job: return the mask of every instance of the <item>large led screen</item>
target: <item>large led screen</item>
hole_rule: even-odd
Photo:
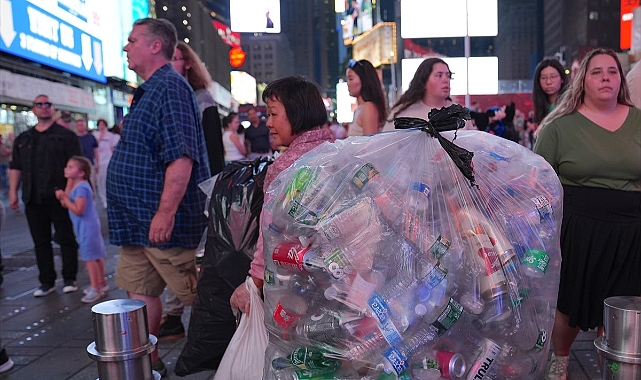
[[[474,36],[496,36],[498,32],[497,0],[404,0],[400,2],[401,8],[401,38],[432,38]]]
[[[280,33],[281,29],[280,0],[234,0],[230,2],[230,18],[231,28],[233,32],[248,33]]]
[[[127,42],[134,21],[149,16],[149,6],[147,0],[111,0],[111,2],[100,2],[100,19],[103,43],[104,69],[105,76],[119,78],[131,82],[137,82],[137,75],[132,71],[128,69],[128,64],[126,54],[123,49]]]
[[[99,0],[76,1],[70,0],[49,1],[45,0],[0,0],[0,50],[30,60],[100,82],[106,82],[104,71],[102,43],[100,27],[100,15],[96,6]]]
[[[438,57],[445,61],[448,65],[450,70],[453,74],[450,86],[450,94],[454,96],[459,95],[464,95],[469,91],[469,95],[486,95],[498,93],[498,57],[471,57],[467,60],[463,57],[458,58],[446,57]],[[401,63],[402,75],[402,88],[403,92],[407,91],[418,66],[422,63],[425,58],[413,58],[409,59],[403,59]]]
[[[342,26],[343,37],[346,43],[348,43],[355,37],[373,28],[373,17],[372,0],[345,0],[343,18],[341,22]]]

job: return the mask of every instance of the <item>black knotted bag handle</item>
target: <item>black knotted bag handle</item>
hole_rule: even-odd
[[[457,104],[439,109],[432,109],[428,115],[429,121],[418,118],[401,117],[394,119],[395,129],[402,129],[419,128],[438,140],[440,144],[450,157],[462,173],[469,181],[471,187],[477,186],[475,180],[472,160],[474,153],[456,145],[442,136],[439,132],[453,130],[457,130],[464,127],[465,121],[471,119],[468,109]],[[456,140],[456,131],[453,139]]]

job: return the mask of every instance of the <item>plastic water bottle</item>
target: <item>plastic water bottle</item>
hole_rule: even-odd
[[[538,360],[536,356],[530,353],[523,352],[508,343],[504,343],[502,346],[502,350],[501,354],[497,360],[497,364],[492,372],[497,378],[509,380],[518,380],[527,378],[535,373],[538,367]]]
[[[321,220],[333,214],[343,207],[342,202],[346,199],[352,199],[356,194],[351,181],[354,171],[358,164],[346,164],[342,161],[340,165],[330,164],[299,168],[285,194],[290,196],[288,214],[301,225],[313,226]]]
[[[485,308],[485,302],[481,294],[481,276],[485,275],[478,273],[469,273],[464,279],[463,283],[467,283],[467,288],[463,292],[459,299],[460,304],[464,307],[466,311],[472,314],[477,315],[481,314]]]
[[[393,187],[391,183],[385,180],[377,168],[371,163],[366,163],[356,171],[352,179],[353,185],[360,191],[367,194],[371,197],[385,219],[390,225],[394,225],[401,214],[402,208],[400,207],[404,204],[403,197]]]
[[[328,368],[334,370],[340,367],[340,361],[326,356],[327,351],[314,347],[297,347],[286,357],[279,357],[272,360],[272,367],[278,370],[293,367],[301,369],[324,369]]]
[[[318,380],[328,380],[335,379],[336,369],[327,368],[309,369],[302,369],[295,367],[286,368],[274,371],[274,376],[276,380],[307,380],[311,379]]]
[[[527,250],[526,249],[524,257],[522,261],[522,266],[524,274],[530,277],[540,279],[545,275],[550,259],[548,253],[543,250],[536,248],[531,248]]]
[[[510,334],[511,341],[520,349],[524,351],[532,351],[537,352],[543,349],[547,340],[547,331],[541,327],[541,317],[538,316],[533,300],[526,298],[519,304],[513,307],[515,316]]]
[[[377,209],[374,204],[372,198],[365,196],[361,196],[346,204],[340,211],[322,220],[318,223],[317,228],[328,241],[335,243],[340,243],[345,246],[350,246],[353,241],[363,235],[367,235],[369,240],[375,243],[379,237],[383,232],[384,227],[379,218]]]
[[[343,328],[339,319],[335,316],[327,312],[323,312],[308,316],[300,320],[295,329],[295,333],[297,337],[316,342],[329,343],[339,343],[345,338],[346,332]]]
[[[399,273],[379,292],[373,294],[368,301],[370,312],[377,317],[380,322],[384,323],[387,319],[394,318],[392,314],[393,310],[389,303],[396,298],[415,289],[417,284],[421,284],[428,289],[433,289],[444,279],[447,273],[447,269],[443,267],[437,262],[434,264],[421,254],[408,242],[402,239],[399,246],[400,255],[415,259],[414,269],[414,273]]]
[[[393,373],[400,374],[409,368],[409,358],[413,352],[422,346],[434,340],[433,326],[419,325],[417,329],[401,343],[386,350],[379,354],[382,356],[377,367],[388,373]]]

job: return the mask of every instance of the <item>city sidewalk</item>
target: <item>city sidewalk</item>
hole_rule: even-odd
[[[56,282],[57,292],[42,298],[35,298],[32,294],[39,285],[32,240],[28,228],[24,212],[14,212],[7,207],[4,229],[0,234],[0,245],[5,266],[5,278],[0,290],[0,338],[15,365],[13,369],[0,375],[0,379],[30,380],[35,379],[70,380],[96,380],[98,376],[97,364],[88,357],[86,347],[95,340],[93,331],[91,305],[80,302],[82,291],[66,294],[62,292],[62,279]],[[168,369],[167,379],[203,380],[212,378],[214,371],[207,371],[184,377],[178,377],[173,373],[176,361],[186,341],[185,338],[170,342],[160,342],[157,348]],[[114,287],[113,276],[116,268],[118,248],[107,244],[106,272],[111,290],[103,300],[126,298],[126,292]],[[79,262],[78,284],[81,290],[90,282],[83,262]],[[106,213],[101,211],[103,236],[107,237]],[[59,250],[55,249],[55,262],[59,275],[61,267]],[[190,307],[186,309],[183,323],[188,327]]]
[[[62,280],[56,282],[57,292],[42,298],[35,298],[31,295],[39,285],[33,244],[23,211],[17,213],[7,208],[7,213],[4,230],[0,234],[0,244],[5,265],[5,280],[0,289],[0,335],[9,355],[16,364],[13,370],[0,375],[0,379],[37,379],[48,378],[54,380],[96,380],[98,376],[97,365],[87,355],[86,348],[94,339],[92,322],[91,305],[80,302],[81,292],[62,294]],[[569,380],[594,380],[602,378],[593,342],[597,332],[590,331],[581,333],[573,346],[569,369]],[[208,371],[181,378],[173,374],[175,363],[186,341],[182,339],[174,342],[162,342],[157,346],[168,369],[167,379],[203,380],[212,378],[213,371]],[[108,244],[108,256],[106,262],[106,269],[111,290],[104,300],[126,298],[126,292],[114,287],[113,276],[117,261],[117,247]],[[84,265],[80,263],[78,281],[81,288],[88,284],[88,278]],[[106,215],[102,211],[103,236],[107,237]],[[56,256],[56,269],[61,270],[60,256]],[[189,308],[184,317],[184,324],[188,326]]]

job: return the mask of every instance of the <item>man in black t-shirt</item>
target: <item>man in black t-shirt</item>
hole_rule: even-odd
[[[76,277],[78,269],[78,249],[71,221],[67,210],[61,206],[55,196],[55,189],[65,189],[66,183],[63,171],[70,157],[83,154],[76,134],[54,122],[55,109],[47,95],[40,95],[35,98],[32,109],[38,120],[37,124],[17,137],[14,144],[12,161],[10,165],[10,182],[9,205],[13,210],[19,210],[18,189],[22,183],[22,198],[25,205],[25,213],[34,243],[39,275],[40,287],[32,294],[36,297],[45,296],[55,291],[56,272],[54,266],[53,249],[51,243],[51,224],[55,228],[57,241],[60,246],[63,265],[62,273],[64,281],[63,292],[67,293],[77,291]]]
[[[248,153],[247,157],[250,161],[260,157],[270,157],[276,148],[271,140],[269,129],[264,121],[261,121],[258,116],[256,109],[252,107],[247,112],[248,118],[251,123],[250,127],[246,128],[244,132],[245,134],[245,143]]]

